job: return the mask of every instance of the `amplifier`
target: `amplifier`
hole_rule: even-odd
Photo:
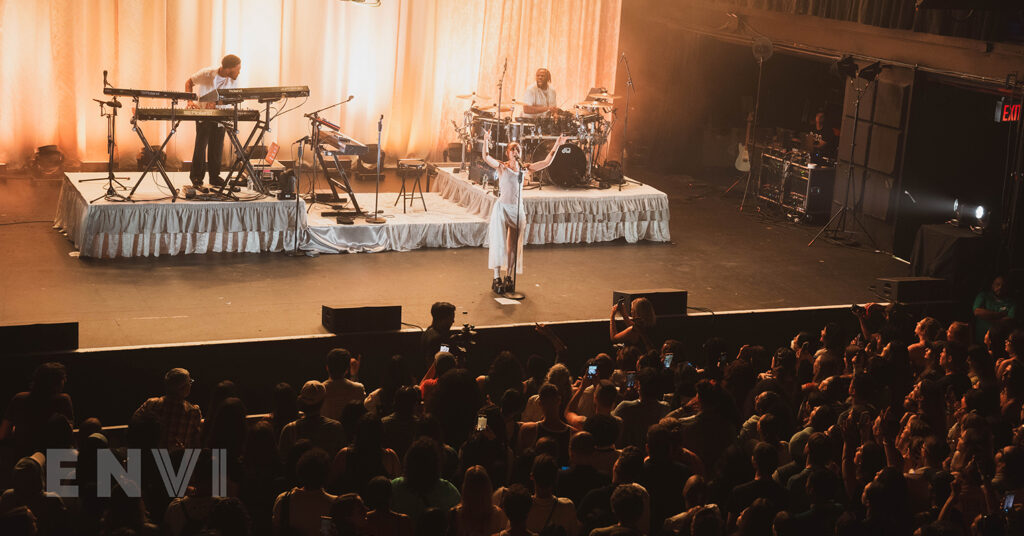
[[[773,154],[765,153],[762,157],[762,164],[760,176],[759,198],[782,208],[799,214],[806,220],[811,222],[824,220],[830,217],[835,176],[835,168],[792,162]]]
[[[469,179],[473,182],[479,184],[485,184],[494,182],[495,178],[495,170],[486,164],[482,158],[476,157],[468,164],[469,168]]]

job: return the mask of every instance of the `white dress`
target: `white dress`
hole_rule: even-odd
[[[519,180],[519,173],[511,170],[503,165],[496,170],[496,174],[499,188],[499,196],[492,209],[488,235],[489,239],[489,247],[488,266],[490,270],[497,268],[507,269],[506,236],[506,229],[519,227],[516,268],[516,273],[523,273],[523,247],[526,219],[525,212],[519,202],[522,191],[522,184]],[[523,181],[527,180],[528,171],[523,169]]]

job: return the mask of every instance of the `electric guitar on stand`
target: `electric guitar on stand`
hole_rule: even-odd
[[[753,113],[748,114],[746,129],[745,141],[737,144],[737,150],[738,154],[734,165],[737,170],[741,172],[748,173],[750,170],[749,148],[750,142],[751,126],[753,118]]]

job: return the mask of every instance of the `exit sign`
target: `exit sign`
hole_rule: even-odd
[[[997,102],[995,117],[995,122],[1014,122],[1020,120],[1021,114],[1021,104],[1005,104],[1003,100]]]

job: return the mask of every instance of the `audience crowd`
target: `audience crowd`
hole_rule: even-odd
[[[97,419],[76,420],[63,365],[53,362],[38,366],[28,391],[15,396],[5,408],[0,441],[16,454],[10,488],[0,496],[0,535],[152,535],[451,536],[814,535],[1024,535],[1024,429],[1022,425],[1024,333],[1008,315],[987,315],[980,341],[968,323],[942,324],[934,318],[910,319],[897,305],[854,308],[860,331],[848,334],[832,322],[815,332],[796,332],[789,347],[729,346],[743,341],[707,340],[700,355],[685,355],[678,340],[658,340],[653,308],[642,299],[612,309],[609,352],[591,357],[580,370],[571,370],[564,358],[573,350],[551,327],[537,326],[556,348],[556,359],[500,353],[480,377],[469,372],[460,348],[449,340],[455,308],[447,303],[434,304],[434,323],[424,335],[424,356],[388,359],[375,390],[360,383],[360,359],[342,348],[326,355],[324,379],[273,387],[271,415],[252,419],[234,382],[220,381],[203,410],[190,398],[193,381],[187,369],[168,370],[163,394],[144,401],[131,416],[123,444],[113,446]],[[106,451],[124,463],[128,449],[166,448],[174,468],[197,456],[185,495],[169,494],[156,457],[143,457],[140,481],[105,482],[97,476],[96,453]],[[77,497],[62,497],[45,488],[46,454],[50,449],[78,449]],[[421,358],[429,368],[423,378],[411,377]],[[226,483],[213,478],[216,467],[225,467]]]

